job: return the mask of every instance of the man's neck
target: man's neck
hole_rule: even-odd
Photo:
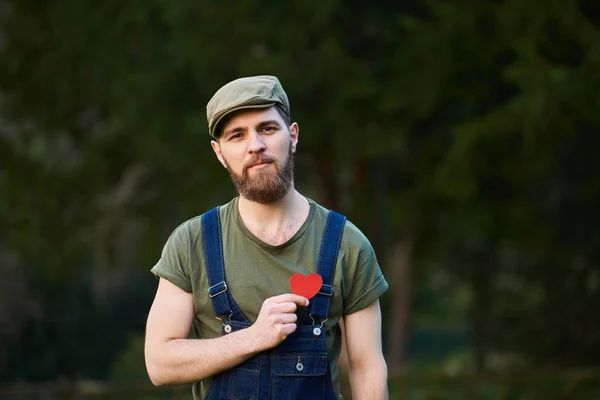
[[[299,193],[292,187],[286,195],[276,202],[268,204],[262,204],[250,201],[241,195],[238,202],[238,208],[240,216],[245,226],[256,236],[266,242],[272,244],[281,244],[288,240],[302,225],[308,216],[310,207],[306,198]]]

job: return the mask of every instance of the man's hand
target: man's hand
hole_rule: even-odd
[[[195,382],[232,368],[248,359],[259,352],[276,346],[296,330],[296,317],[294,313],[298,305],[304,306],[309,304],[306,298],[292,294],[276,296],[265,300],[256,322],[249,328],[236,331],[226,335],[210,339],[189,339],[188,335],[194,318],[194,302],[192,294],[185,292],[167,280],[161,278],[155,299],[149,314],[146,332],[145,353],[146,364],[151,381],[157,386]]]
[[[269,316],[276,315],[271,319],[289,322],[289,316],[281,317],[288,312],[275,313],[266,311],[271,308],[289,310],[296,306],[293,300],[288,304],[291,295],[272,299],[267,300],[264,315],[255,330],[243,329],[211,339],[189,339],[188,335],[193,323],[195,309],[193,295],[184,291],[166,279],[161,278],[159,284],[156,296],[149,314],[146,331],[145,352],[146,365],[150,379],[156,386],[197,382],[238,365],[261,351],[258,338],[269,338],[265,333],[277,332],[276,324],[269,324]],[[280,334],[295,330],[295,326],[279,327]],[[303,303],[307,300],[295,296],[298,302]],[[271,343],[267,339],[265,343]]]
[[[273,348],[278,345],[297,329],[296,321],[297,319],[295,312],[298,306],[307,306],[310,302],[304,297],[289,293],[268,298],[264,301],[256,321],[248,330],[256,341],[256,344],[261,351]]]

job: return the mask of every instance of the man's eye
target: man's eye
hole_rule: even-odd
[[[230,136],[229,140],[233,140],[237,139],[241,137],[241,133],[236,133],[238,134],[235,134],[231,136]]]
[[[274,131],[275,129],[275,128],[271,126],[266,126],[268,127],[265,127],[261,130],[264,132]]]

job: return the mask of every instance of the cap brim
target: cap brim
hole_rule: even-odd
[[[217,138],[219,137],[214,134],[218,129],[219,125],[223,119],[227,116],[240,110],[253,109],[269,108],[278,104],[277,102],[272,102],[274,103],[270,103],[251,105],[247,105],[238,107],[228,111],[218,118],[214,124],[212,129],[210,133],[212,137]]]

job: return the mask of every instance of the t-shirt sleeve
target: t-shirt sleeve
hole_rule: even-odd
[[[158,278],[164,278],[188,293],[192,293],[192,288],[190,276],[189,259],[189,228],[186,222],[174,230],[168,239],[162,250],[161,257],[155,266],[150,271]]]
[[[388,284],[384,277],[377,261],[376,255],[371,245],[367,239],[361,232],[357,237],[358,241],[355,245],[358,247],[355,257],[350,257],[350,265],[347,270],[348,276],[344,277],[346,290],[346,294],[344,300],[343,314],[346,315],[356,312],[370,305],[378,299],[388,288]]]

